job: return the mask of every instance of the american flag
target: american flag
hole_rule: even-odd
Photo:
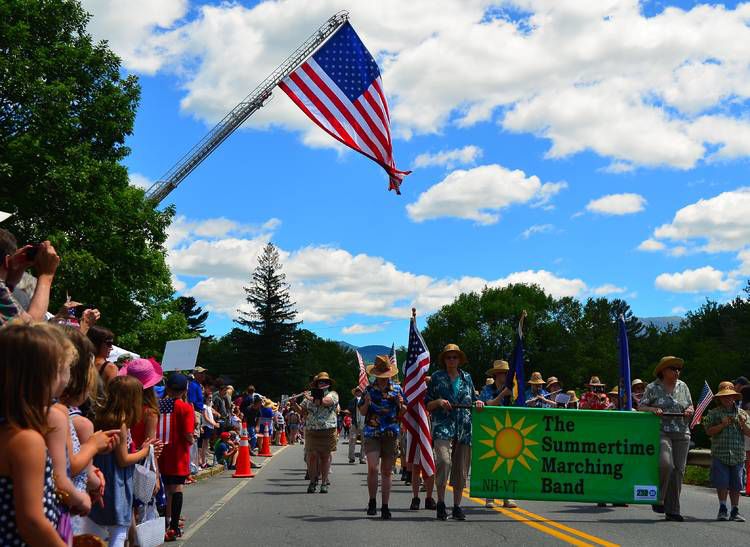
[[[407,463],[418,464],[429,477],[435,473],[435,466],[430,428],[424,402],[424,398],[427,388],[425,380],[430,364],[430,356],[429,351],[416,325],[416,319],[412,318],[410,324],[409,341],[406,361],[404,367],[404,394],[407,400],[407,409],[404,419],[407,443],[406,458]]]
[[[392,344],[391,352],[389,356],[389,362],[391,366],[396,368],[398,370],[397,358],[396,353],[395,347],[395,343]]]
[[[278,85],[310,119],[335,139],[376,162],[388,173],[390,183],[388,188],[400,194],[399,188],[404,178],[409,172],[396,169],[393,157],[390,129],[390,117],[378,66],[350,24],[346,21],[315,54],[282,81]]]
[[[156,438],[166,444],[170,443],[172,413],[174,412],[175,400],[172,398],[166,396],[159,400],[158,409],[159,407],[159,416],[157,421],[156,434]]]
[[[705,410],[714,397],[714,395],[708,383],[704,379],[704,385],[699,397],[699,400],[690,425],[690,429],[693,429],[700,421]]]
[[[362,357],[359,352],[355,350],[358,362],[359,368],[359,382],[358,387],[364,391],[365,388],[368,384],[368,378],[366,372],[365,365]]]

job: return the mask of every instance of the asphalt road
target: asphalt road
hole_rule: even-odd
[[[227,472],[189,487],[186,491],[183,513],[188,520],[183,543],[190,546],[263,544],[267,545],[372,544],[376,541],[383,545],[563,545],[705,545],[717,543],[734,546],[750,545],[750,523],[715,522],[717,503],[713,490],[687,485],[683,490],[682,505],[686,523],[665,522],[647,506],[633,506],[626,508],[600,508],[585,504],[538,502],[521,502],[518,509],[485,509],[484,500],[470,499],[465,492],[466,522],[436,522],[433,511],[408,511],[411,489],[395,478],[390,505],[394,518],[387,522],[366,515],[366,466],[346,462],[346,443],[342,443],[334,458],[329,494],[307,494],[301,445],[277,449],[274,458],[253,458],[265,463],[253,479],[235,479]],[[745,508],[745,515],[750,517],[750,500],[742,498]]]

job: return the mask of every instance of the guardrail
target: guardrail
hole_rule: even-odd
[[[706,449],[694,449],[689,451],[687,460],[687,464],[702,467],[709,468],[711,465],[711,454],[710,450]]]

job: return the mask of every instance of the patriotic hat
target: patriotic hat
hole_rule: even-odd
[[[665,369],[669,367],[676,367],[680,369],[684,368],[684,360],[680,358],[672,356],[664,356],[660,361],[655,368],[654,375],[657,376]]]
[[[158,362],[153,359],[139,358],[126,362],[118,372],[118,376],[132,376],[139,380],[142,384],[144,389],[150,388],[156,385],[162,380],[163,376],[162,368]]]
[[[507,361],[501,360],[495,360],[491,368],[486,371],[486,375],[491,377],[498,373],[505,372],[506,374],[509,370],[509,365]]]
[[[397,375],[398,371],[397,367],[391,364],[389,356],[385,355],[376,356],[374,364],[367,367],[366,372],[368,376],[373,376],[377,378],[391,378]]]
[[[444,360],[447,354],[452,353],[456,353],[459,355],[460,363],[458,364],[462,365],[466,364],[468,360],[464,352],[460,349],[458,345],[454,344],[447,344],[439,355],[438,357],[438,361],[441,367],[445,368],[445,364]]]
[[[729,381],[722,381],[719,385],[719,389],[715,396],[716,397],[731,397],[737,399],[742,398],[742,395],[734,390],[734,384]]]

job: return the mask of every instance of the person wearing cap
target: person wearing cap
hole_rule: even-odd
[[[220,437],[214,447],[215,460],[216,464],[223,464],[225,468],[230,470],[235,469],[235,466],[238,453],[238,446],[231,441],[231,433],[227,431],[220,433]]]
[[[192,372],[192,377],[189,382],[187,397],[187,402],[191,404],[196,412],[200,414],[203,412],[204,402],[204,397],[203,384],[205,380],[205,373],[207,369],[197,365]]]
[[[452,518],[461,521],[466,519],[461,503],[470,465],[471,457],[472,424],[470,407],[474,406],[480,411],[485,404],[477,397],[471,375],[460,367],[468,362],[465,353],[455,344],[447,344],[437,358],[440,369],[432,375],[425,398],[426,408],[431,413],[433,442],[436,462],[436,479],[438,502],[436,508],[437,520],[448,520],[445,502],[445,492],[449,477],[453,490],[453,501]],[[453,408],[459,404],[463,408]]]
[[[592,376],[588,384],[585,385],[590,389],[581,395],[580,401],[578,407],[579,409],[596,410],[607,410],[610,406],[610,401],[605,391],[606,385],[600,381],[599,376]]]
[[[679,379],[684,363],[683,359],[673,356],[666,356],[661,359],[654,369],[656,380],[648,384],[641,398],[638,410],[653,413],[661,417],[660,454],[660,474],[659,503],[652,506],[652,510],[657,513],[665,513],[666,520],[680,522],[684,520],[680,511],[680,496],[690,443],[690,434],[689,423],[694,411],[691,395],[687,385]]]
[[[304,399],[300,405],[292,403],[305,417],[305,433],[304,447],[308,470],[309,482],[307,493],[315,493],[318,483],[318,477],[321,477],[320,493],[327,493],[332,451],[336,451],[337,445],[337,438],[336,434],[337,418],[336,411],[339,401],[338,393],[332,389],[333,381],[327,372],[321,372],[312,379],[311,390],[304,393]]]
[[[375,378],[374,382],[365,389],[359,404],[359,410],[365,418],[363,433],[364,451],[367,458],[368,473],[367,480],[369,499],[367,514],[371,516],[377,514],[376,501],[378,486],[378,474],[380,474],[381,490],[381,518],[385,520],[392,518],[388,505],[390,496],[392,470],[397,454],[400,429],[400,418],[406,410],[406,399],[401,387],[391,380],[398,374],[398,368],[390,362],[389,355],[377,355],[373,365],[367,366],[367,375]]]
[[[158,432],[159,437],[165,444],[158,461],[163,481],[167,495],[166,518],[169,528],[165,536],[165,541],[175,541],[181,534],[179,523],[183,502],[183,487],[190,474],[190,449],[194,441],[194,414],[193,407],[184,401],[188,386],[188,378],[181,374],[171,374],[167,380],[165,396],[159,401],[159,411],[169,422],[168,428]]]
[[[533,372],[528,382],[529,386],[525,393],[526,405],[527,407],[550,408],[554,408],[556,405],[555,401],[550,398],[549,393],[545,387],[546,383],[543,378],[540,372]]]
[[[644,381],[638,378],[637,378],[632,381],[631,386],[631,393],[633,400],[633,408],[637,409],[641,399],[646,387],[646,385]]]
[[[350,464],[355,462],[357,439],[362,434],[364,426],[364,417],[360,412],[359,407],[363,394],[363,390],[359,385],[351,390],[353,398],[348,404],[347,409],[351,414],[351,420],[352,424],[348,436],[348,460]],[[359,455],[359,464],[366,464],[364,447],[361,447]],[[364,436],[361,441],[364,443]]]
[[[487,406],[506,406],[512,404],[512,390],[506,386],[507,375],[509,371],[509,365],[507,361],[503,360],[495,360],[490,369],[486,370],[487,381],[480,394],[479,399]],[[503,507],[508,508],[514,508],[518,506],[515,501],[511,499],[503,499]],[[495,500],[490,498],[486,498],[485,503],[485,507],[490,508],[495,508]]]
[[[750,425],[747,412],[737,407],[737,403],[743,396],[734,389],[734,383],[727,381],[722,381],[714,397],[718,405],[705,415],[702,422],[706,432],[711,438],[711,451],[712,461],[710,475],[712,484],[716,489],[720,505],[717,520],[743,522],[746,520],[739,513],[739,500],[741,488],[741,475],[745,460],[745,438],[750,435]],[[733,506],[729,512],[726,503],[728,495]]]

